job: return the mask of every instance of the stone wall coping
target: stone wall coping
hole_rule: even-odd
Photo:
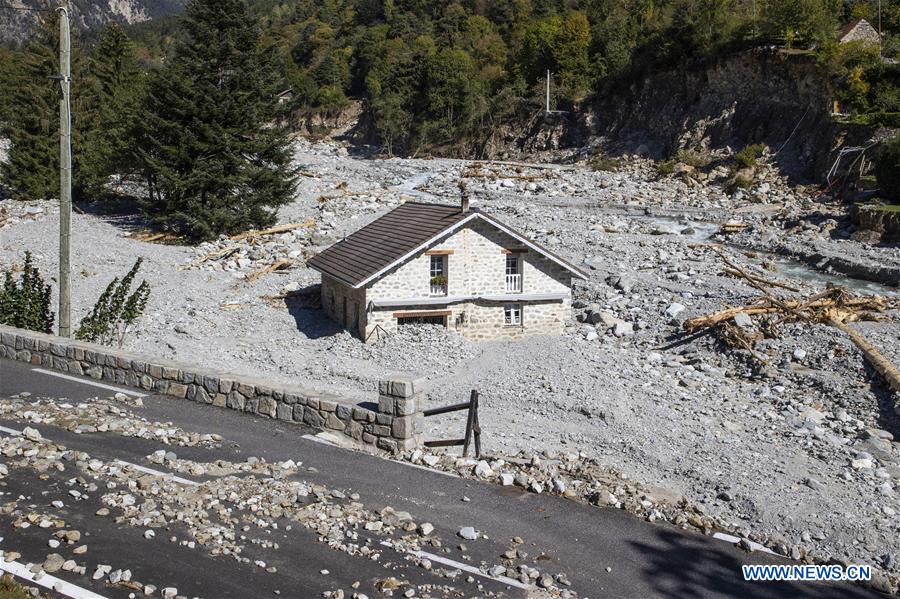
[[[422,443],[421,398],[424,379],[401,376],[379,382],[378,390],[385,401],[378,400],[378,410],[372,410],[334,393],[318,391],[302,385],[278,383],[258,376],[245,376],[143,355],[113,347],[0,325],[0,357],[16,360],[130,387],[270,418],[304,423],[315,428],[340,431],[358,441],[392,452],[407,450]]]

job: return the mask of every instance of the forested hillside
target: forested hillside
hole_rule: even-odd
[[[789,57],[799,55],[816,69],[821,104],[829,105],[833,96],[854,123],[897,125],[900,119],[900,1],[883,1],[867,0],[308,0],[192,1],[212,22],[245,19],[253,33],[251,46],[240,50],[261,55],[243,59],[266,68],[243,82],[229,65],[238,49],[225,33],[209,37],[222,47],[208,65],[196,58],[188,19],[170,16],[120,28],[117,24],[76,33],[73,42],[73,133],[75,145],[74,193],[79,200],[98,197],[114,176],[133,175],[148,167],[148,156],[141,156],[150,127],[167,105],[152,94],[173,82],[192,90],[189,124],[211,118],[210,106],[232,98],[210,74],[211,64],[250,87],[241,101],[256,120],[274,104],[277,90],[292,89],[292,99],[279,114],[280,122],[297,125],[297,115],[335,115],[355,102],[361,110],[356,137],[394,154],[429,153],[460,156],[482,155],[487,139],[511,139],[507,132],[543,112],[546,72],[552,73],[551,107],[578,116],[642,88],[654,76],[761,47]],[[0,134],[11,141],[10,158],[3,167],[4,184],[22,197],[53,197],[55,188],[58,86],[46,76],[56,72],[57,24],[54,12],[43,12],[25,43],[0,48]],[[862,17],[882,26],[884,43],[838,43],[838,27]],[[778,134],[793,127],[799,115],[767,107],[742,113],[791,120],[767,129]],[[704,92],[702,79],[693,78],[691,96],[682,89],[670,95],[687,103]],[[634,114],[619,116],[618,131],[637,131],[631,124],[653,120]],[[141,3],[162,11],[178,8],[178,0]],[[732,103],[757,101],[734,87]],[[224,126],[247,119],[233,109]],[[653,111],[653,103],[644,101],[633,110]],[[742,143],[767,141],[742,134]],[[196,158],[186,154],[178,158],[188,165]],[[245,144],[249,129],[234,138]],[[668,106],[668,114],[678,114],[679,107]]]
[[[796,49],[815,48],[820,60],[847,82],[847,99],[856,111],[900,111],[900,94],[895,84],[883,85],[885,69],[877,55],[860,48],[838,50],[835,42],[838,25],[861,16],[877,22],[877,1],[859,0],[516,0],[470,1],[378,0],[277,1],[265,0],[253,4],[270,43],[276,48],[284,68],[285,86],[294,89],[296,105],[324,111],[339,111],[352,97],[364,100],[365,115],[388,150],[409,153],[425,147],[461,150],[502,124],[527,115],[543,106],[545,72],[552,71],[552,107],[571,110],[592,94],[627,86],[650,72],[760,44],[772,44]],[[900,57],[900,2],[882,2],[884,54]]]

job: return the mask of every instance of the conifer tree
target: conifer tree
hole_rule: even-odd
[[[9,77],[11,88],[8,92],[9,105],[3,112],[2,134],[11,141],[8,161],[0,165],[0,182],[9,189],[13,197],[24,200],[59,198],[59,104],[61,93],[59,81],[49,78],[59,74],[59,17],[53,12],[38,19],[22,52],[18,53],[16,65]],[[73,29],[71,45],[72,164],[73,197],[77,200],[83,199],[79,191],[84,188],[83,175],[87,173],[83,160],[90,159],[83,151],[86,131],[90,131],[95,120],[96,96],[92,79],[85,65],[85,58],[79,38]]]
[[[59,138],[58,107],[60,95],[60,84],[47,77],[59,72],[57,55],[58,41],[58,21],[55,15],[43,17],[36,25],[28,42],[18,58],[17,67],[9,76],[11,86],[8,91],[9,106],[2,133],[11,141],[8,161],[0,165],[0,179],[14,197],[20,199],[57,198],[59,188]]]
[[[38,270],[34,267],[31,254],[26,251],[21,277],[17,282],[13,275],[14,269],[5,270],[3,286],[0,290],[0,323],[20,328],[47,333],[51,333],[54,320],[54,313],[50,310],[51,288],[49,284],[45,284]]]
[[[90,90],[91,109],[80,120],[84,134],[83,146],[79,148],[81,169],[75,191],[76,197],[82,199],[95,199],[103,195],[110,176],[135,171],[134,146],[135,125],[143,91],[144,74],[140,71],[132,43],[121,26],[114,22],[104,28],[100,35],[90,63],[90,77],[86,83]]]
[[[273,224],[278,207],[291,200],[296,175],[290,166],[289,136],[279,125],[278,105],[275,96],[280,77],[272,54],[260,47],[258,29],[241,0],[190,0],[180,20],[182,37],[173,54],[151,79],[142,125],[143,135],[138,147],[150,195],[143,205],[144,212],[157,226],[199,240]]]

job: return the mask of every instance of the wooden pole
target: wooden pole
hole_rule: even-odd
[[[71,191],[71,128],[70,105],[70,88],[71,84],[70,59],[69,17],[67,7],[61,6],[57,9],[60,14],[59,33],[59,54],[62,95],[60,101],[60,226],[59,237],[59,336],[64,337],[71,337],[70,304],[70,284],[71,280],[70,267]]]
[[[475,411],[473,410],[473,406],[477,406],[478,392],[472,389],[471,395],[464,439],[463,457],[467,457],[472,436],[473,429],[475,424]]]

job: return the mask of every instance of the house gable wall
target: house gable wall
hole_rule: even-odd
[[[453,251],[447,257],[448,296],[481,296],[500,295],[505,293],[505,273],[506,255],[502,250],[525,249],[522,243],[483,220],[475,219],[426,250],[431,251]],[[369,286],[367,294],[367,300],[401,299],[430,297],[430,255],[424,252],[390,271]],[[533,250],[522,253],[522,293],[568,293],[571,285],[571,273],[553,261]]]
[[[506,251],[526,249],[518,240],[481,219],[476,219],[450,234],[408,261],[398,266],[371,284],[366,291],[365,300],[402,300],[430,297],[430,267],[432,251],[447,252],[448,297],[494,296],[506,294]],[[571,311],[569,295],[572,274],[554,261],[532,249],[521,253],[522,295],[556,293],[567,296],[563,300],[522,302],[523,326],[505,325],[503,303],[479,300],[458,302],[447,305],[416,305],[376,308],[366,314],[366,330],[363,337],[368,337],[377,327],[388,332],[397,326],[396,314],[409,312],[448,311],[447,327],[473,339],[519,338],[529,334],[561,334]]]

